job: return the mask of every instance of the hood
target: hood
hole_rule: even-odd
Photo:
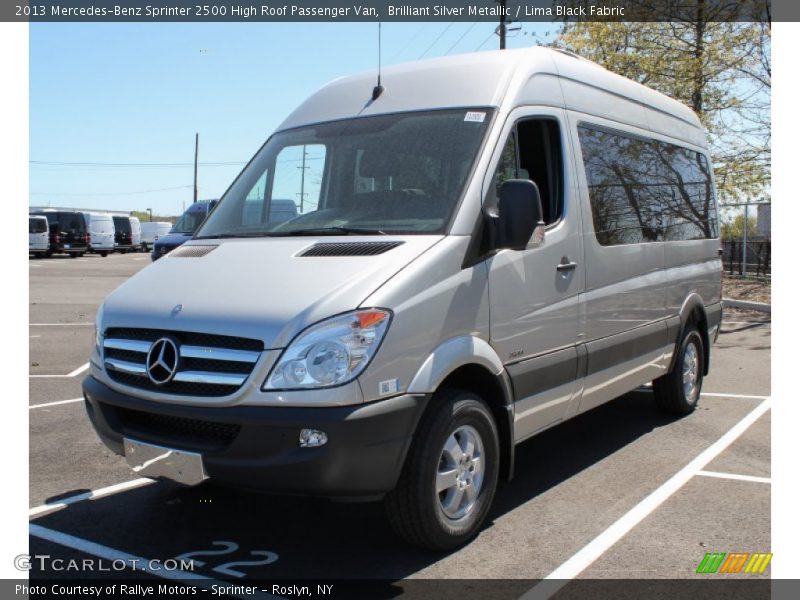
[[[193,234],[189,233],[168,233],[168,234],[159,236],[159,239],[154,242],[159,245],[177,246],[182,244],[191,239]]]
[[[201,246],[215,246],[202,256],[177,256],[169,254],[140,271],[109,295],[104,304],[102,328],[127,327],[197,332],[260,339],[266,349],[284,347],[301,330],[322,319],[358,308],[363,301],[391,277],[439,241],[443,236],[337,237],[272,238],[190,241],[174,252],[187,255],[186,249]],[[316,244],[350,244],[354,242],[401,242],[397,246],[378,255],[338,256],[301,256]]]

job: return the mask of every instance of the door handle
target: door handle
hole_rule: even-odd
[[[560,272],[572,271],[576,269],[578,263],[574,262],[568,260],[570,259],[562,259],[561,263],[557,265],[556,269]]]

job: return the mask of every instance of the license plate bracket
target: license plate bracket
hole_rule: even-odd
[[[124,449],[126,461],[136,474],[143,477],[164,478],[189,486],[200,484],[208,478],[203,462],[201,454],[147,443],[132,439],[124,438]]]

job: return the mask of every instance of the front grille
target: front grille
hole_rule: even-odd
[[[204,446],[222,447],[231,444],[239,433],[242,426],[236,424],[224,423],[147,412],[125,408],[115,407],[115,413],[125,433],[145,437],[165,438],[175,445]]]
[[[259,352],[264,349],[263,342],[254,339],[194,332],[188,332],[152,329],[128,328],[110,328],[105,331],[105,338],[115,338],[141,340],[152,342],[163,336],[169,336],[174,338],[184,345],[203,346],[231,349],[238,349]]]
[[[105,369],[111,379],[122,384],[160,393],[191,396],[226,396],[238,390],[252,372],[263,348],[263,343],[258,340],[204,333],[132,328],[110,328],[104,333],[103,352]],[[169,382],[160,385],[148,376],[147,357],[153,343],[162,338],[168,338],[178,347],[178,356],[171,353],[164,357],[174,374]],[[157,379],[166,379],[165,375],[168,371],[160,368],[153,372]]]
[[[331,257],[354,256],[373,256],[382,254],[405,243],[401,241],[386,241],[384,242],[325,242],[317,243],[298,255],[302,257]]]

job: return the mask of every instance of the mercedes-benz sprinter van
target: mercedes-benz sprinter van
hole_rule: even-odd
[[[112,216],[106,213],[83,212],[83,214],[89,236],[89,241],[88,252],[100,254],[101,257],[105,257],[115,249],[115,233],[114,222]]]
[[[36,257],[45,256],[49,250],[49,230],[48,221],[46,217],[42,215],[29,215],[29,254]]]
[[[142,475],[195,484],[207,479],[252,489],[343,498],[384,499],[390,522],[405,540],[433,549],[453,548],[475,536],[491,507],[498,481],[513,475],[515,444],[651,381],[656,404],[671,413],[688,414],[696,407],[721,319],[721,272],[715,187],[705,133],[696,115],[680,103],[571,54],[538,48],[448,57],[387,68],[377,88],[375,71],[333,81],[300,105],[258,151],[190,241],[129,279],[106,299],[98,313],[90,373],[83,385],[88,413],[101,439]],[[277,223],[268,220],[272,198],[296,198],[297,216]],[[302,184],[296,166],[307,165]]]

